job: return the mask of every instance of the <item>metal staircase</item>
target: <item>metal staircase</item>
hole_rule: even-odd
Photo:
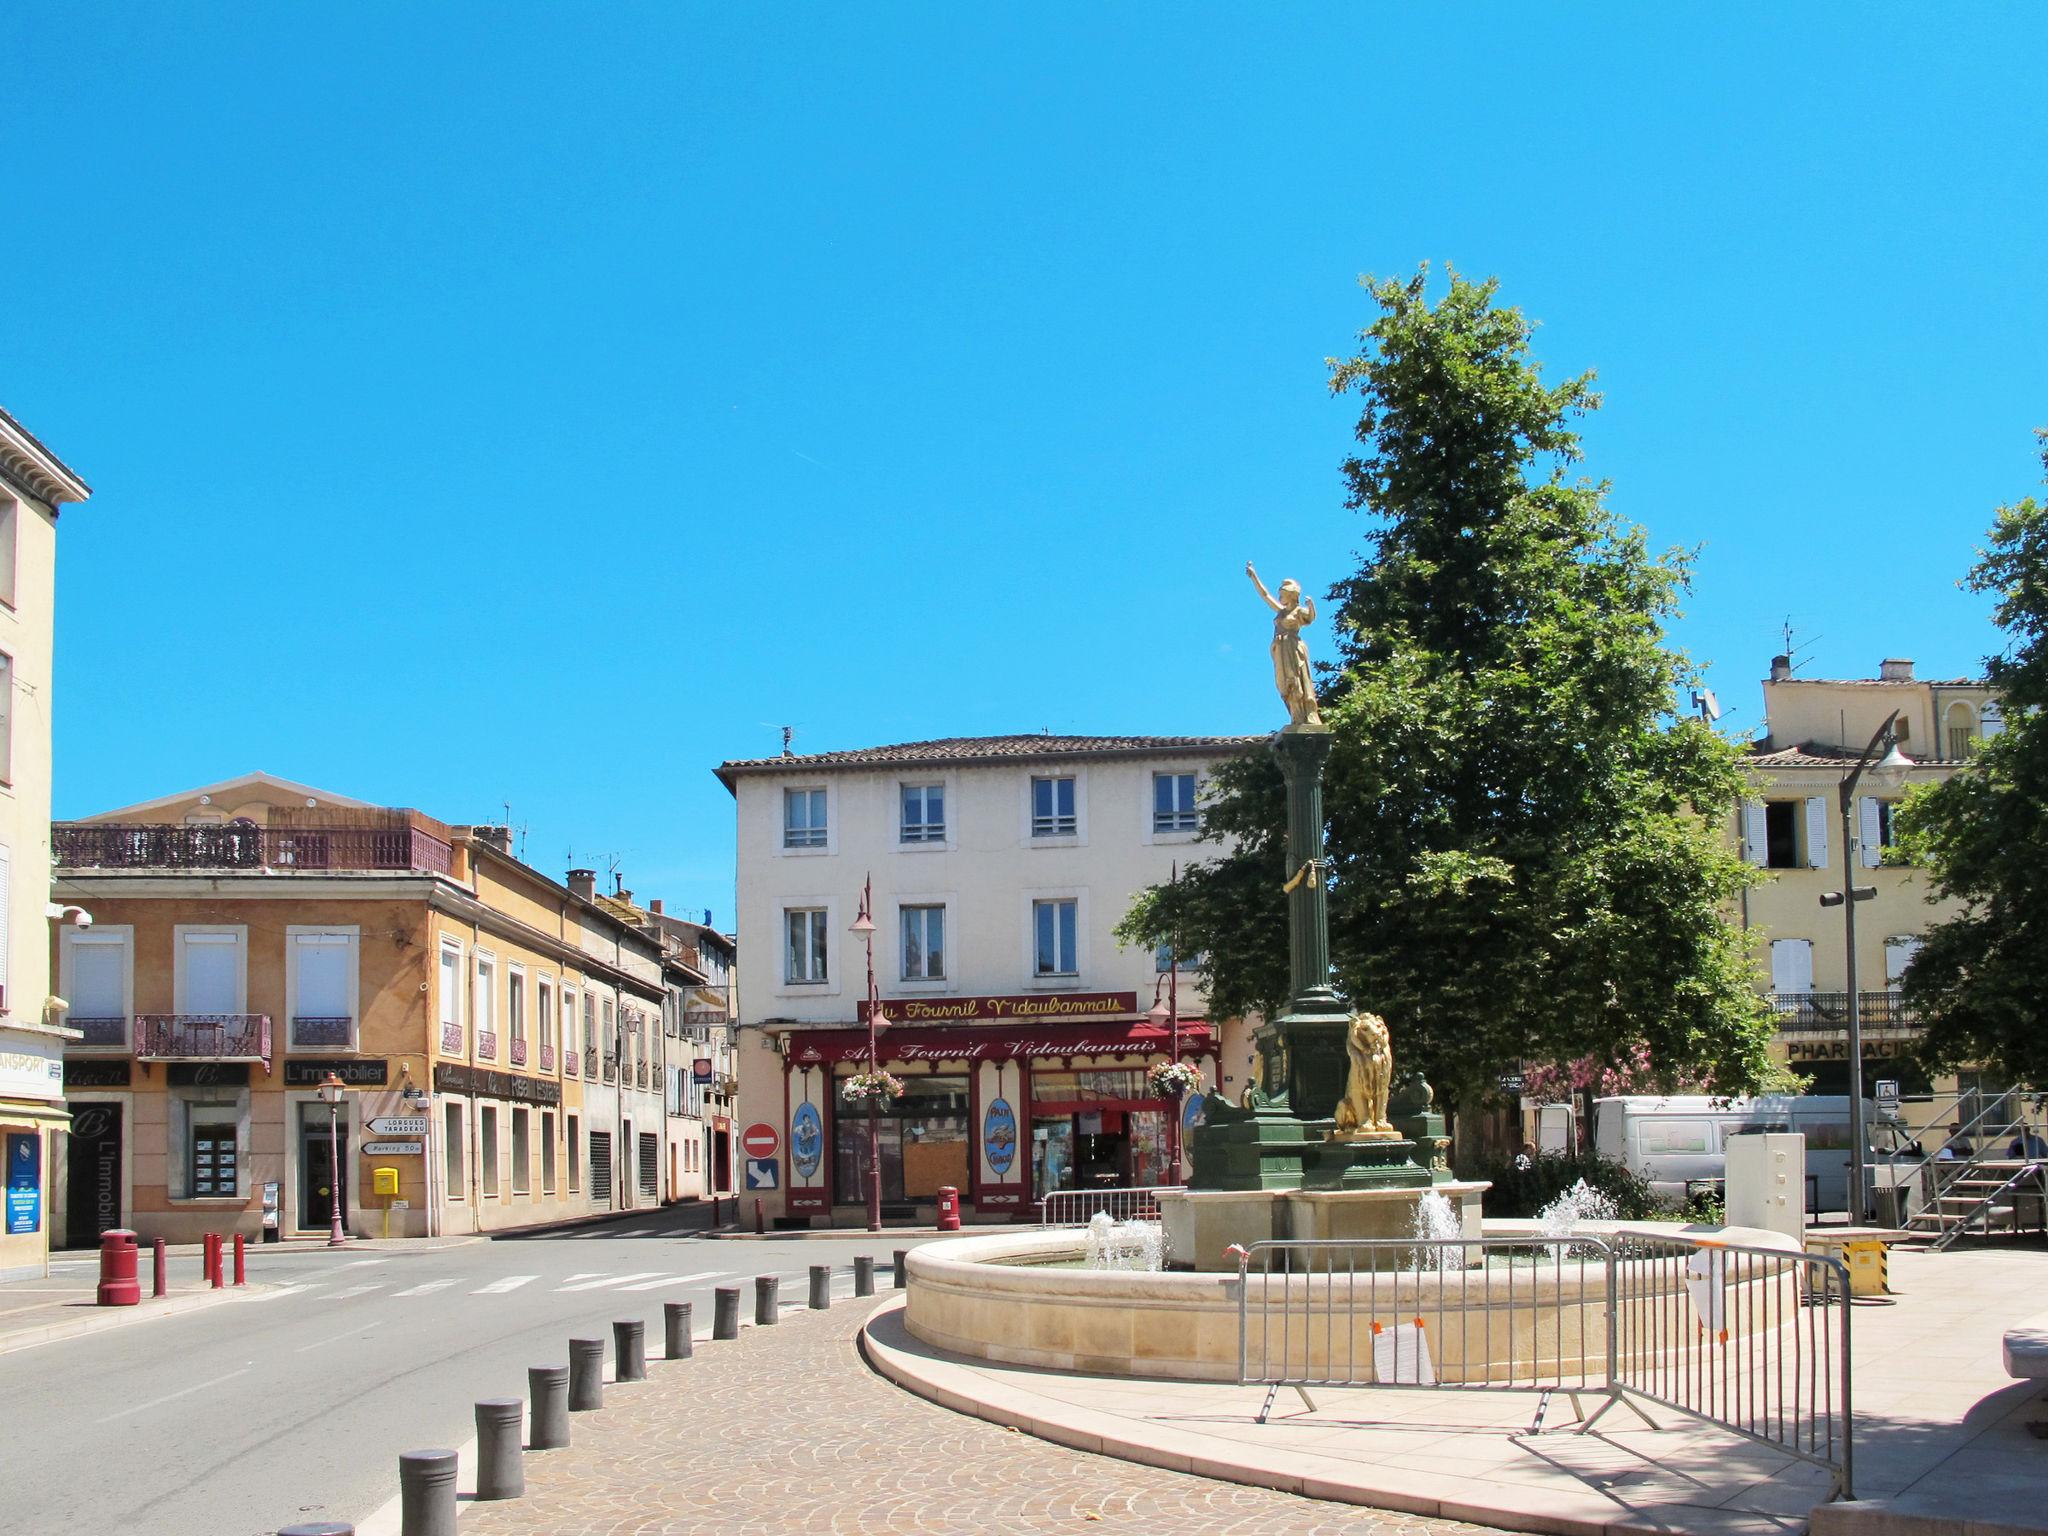
[[[1959,1134],[1973,1149],[1967,1157],[1930,1162],[1926,1173],[1931,1185],[1927,1204],[1908,1218],[1906,1228],[1930,1236],[1930,1251],[1943,1251],[1968,1232],[1990,1233],[2000,1227],[2017,1232],[2020,1206],[2015,1196],[2029,1186],[2048,1203],[2048,1158],[2011,1157],[2011,1142],[2028,1134],[2022,1094],[2009,1092],[1978,1101],[1982,1106],[1949,1137],[1951,1145]],[[1968,1106],[1966,1095],[1948,1102],[1956,1112]],[[1935,1115],[1921,1132],[1938,1128],[1941,1116]]]

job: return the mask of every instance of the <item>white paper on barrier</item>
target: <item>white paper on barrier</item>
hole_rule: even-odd
[[[1701,1248],[1694,1251],[1687,1260],[1685,1285],[1697,1315],[1705,1331],[1718,1339],[1725,1337],[1725,1289],[1723,1284],[1726,1255],[1717,1250]]]
[[[1416,1324],[1394,1324],[1373,1335],[1374,1378],[1380,1383],[1431,1386],[1435,1384],[1426,1331]]]

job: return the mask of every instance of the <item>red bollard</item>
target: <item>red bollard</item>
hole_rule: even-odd
[[[233,1282],[236,1287],[246,1286],[246,1259],[245,1255],[246,1241],[245,1235],[237,1231],[233,1236]]]
[[[210,1233],[207,1236],[207,1249],[208,1279],[212,1288],[223,1288],[225,1282],[224,1271],[223,1242],[220,1234]]]
[[[764,1224],[763,1203],[758,1196],[754,1202],[755,1229],[757,1235],[763,1235],[765,1230]]]
[[[959,1191],[954,1186],[941,1186],[937,1192],[937,1228],[941,1231],[959,1231],[961,1226]]]
[[[123,1229],[111,1229],[102,1233],[100,1259],[100,1277],[97,1293],[97,1304],[103,1306],[125,1306],[139,1304],[140,1290],[137,1276],[138,1252],[133,1231]]]
[[[155,1298],[162,1298],[167,1293],[167,1256],[165,1240],[160,1237],[153,1240],[152,1293]]]

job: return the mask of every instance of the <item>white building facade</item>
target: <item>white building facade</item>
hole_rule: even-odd
[[[1019,1219],[1051,1188],[1181,1183],[1170,1161],[1169,1104],[1148,1091],[1144,1074],[1174,1048],[1232,1095],[1242,1087],[1249,1053],[1238,1021],[1210,1020],[1195,976],[1178,972],[1178,1027],[1166,1011],[1168,956],[1121,946],[1112,932],[1138,892],[1214,846],[1198,846],[1202,789],[1217,763],[1263,745],[1265,738],[1005,736],[726,763],[718,770],[737,806],[740,1193],[786,1224],[851,1223],[864,1215],[870,1165],[868,1112],[847,1104],[844,1081],[867,1067],[868,939],[851,931],[871,877],[874,975],[885,1021],[879,1057],[906,1090],[876,1114],[884,1208],[897,1218],[930,1213],[942,1188],[958,1189],[967,1220]]]

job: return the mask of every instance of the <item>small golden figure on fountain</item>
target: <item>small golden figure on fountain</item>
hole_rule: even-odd
[[[1350,1069],[1346,1089],[1335,1110],[1333,1140],[1399,1140],[1399,1133],[1386,1119],[1393,1064],[1390,1034],[1384,1021],[1373,1013],[1359,1012],[1352,1015],[1345,1039]]]

